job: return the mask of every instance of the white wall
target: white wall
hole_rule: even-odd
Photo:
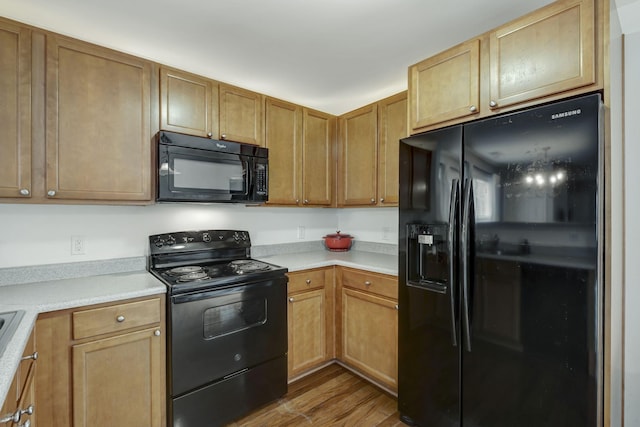
[[[640,6],[636,15],[637,31],[631,34],[625,34],[625,189],[625,299],[625,339],[624,358],[625,362],[624,383],[624,402],[625,426],[640,426],[640,421],[640,352],[640,311],[638,305],[640,297],[640,197],[637,192],[640,181],[640,169],[637,164],[640,159],[640,92]]]
[[[358,240],[382,243],[397,243],[397,208],[369,209],[323,209],[259,207],[247,207],[240,205],[161,204],[148,206],[79,206],[57,205],[22,205],[0,204],[0,216],[2,223],[0,230],[0,268],[42,264],[50,264],[143,256],[147,256],[149,235],[175,231],[205,229],[240,229],[249,231],[253,245],[260,245],[321,240],[322,236],[340,229],[355,236]],[[85,255],[71,255],[71,236],[83,236],[85,241]],[[305,227],[305,239],[298,239],[297,226]],[[388,240],[383,239],[382,226],[391,227]]]

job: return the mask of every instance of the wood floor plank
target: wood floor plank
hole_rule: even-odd
[[[403,426],[399,419],[396,399],[392,396],[337,364],[332,364],[289,385],[287,394],[280,399],[259,409],[248,416],[229,425],[229,427],[249,427],[326,426],[396,427]]]

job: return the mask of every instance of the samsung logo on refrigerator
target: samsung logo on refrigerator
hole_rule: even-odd
[[[567,117],[581,114],[581,109],[574,109],[576,110],[564,111],[566,112],[556,113],[551,115],[551,119],[554,120]]]

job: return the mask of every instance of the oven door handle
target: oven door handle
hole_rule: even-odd
[[[281,280],[286,280],[286,275],[283,279],[273,278],[257,282],[241,284],[243,283],[236,283],[231,286],[227,287],[209,289],[199,292],[175,295],[171,297],[171,302],[174,304],[179,304],[220,297],[228,294],[247,293],[254,289],[265,288],[276,285]]]

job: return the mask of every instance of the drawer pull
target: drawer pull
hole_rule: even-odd
[[[306,284],[309,285],[311,284],[311,279],[306,279]]]
[[[288,300],[290,301],[288,302],[294,302],[294,298],[292,297],[291,296]]]
[[[161,335],[161,331],[160,330],[156,330],[154,333],[155,336],[159,336]]]
[[[367,287],[371,285],[371,282],[370,281],[365,281],[364,283],[366,287],[367,285]]]
[[[399,310],[399,306],[397,303],[395,306],[396,311],[397,310]]]
[[[116,319],[117,321],[117,322],[121,323],[125,321],[125,317],[123,315],[119,315],[119,317],[118,315]]]
[[[38,359],[38,353],[37,351],[32,354],[27,356],[22,357],[21,360],[25,361],[26,360],[34,360],[34,361]]]

